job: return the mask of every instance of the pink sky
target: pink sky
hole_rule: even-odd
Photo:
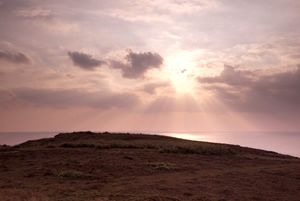
[[[124,1],[88,0],[84,1],[54,0],[50,1],[32,0],[0,0],[0,131],[60,131],[67,130],[122,131],[158,131],[181,132],[214,131],[300,131],[300,2],[296,0],[246,0],[242,1],[230,0],[140,0]]]

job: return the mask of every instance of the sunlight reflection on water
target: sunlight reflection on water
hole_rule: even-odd
[[[172,132],[168,133],[160,133],[158,134],[174,137],[191,140],[212,142],[221,143],[232,144],[261,149],[278,152],[279,153],[291,155],[295,156],[300,157],[300,132],[209,132],[187,133],[181,133]]]
[[[210,140],[208,136],[206,135],[197,135],[185,133],[169,133],[166,135],[173,137],[184,139],[198,141],[208,141]]]

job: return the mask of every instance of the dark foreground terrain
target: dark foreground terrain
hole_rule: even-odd
[[[56,135],[54,138],[30,141],[14,147],[1,146],[0,151],[0,201],[122,201],[126,200],[159,201],[175,201],[180,200],[203,201],[233,201],[237,200],[300,201],[300,158],[282,155],[276,153],[230,145],[201,142],[196,142],[167,137],[151,135],[98,133],[82,132]]]

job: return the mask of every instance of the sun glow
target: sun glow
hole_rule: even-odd
[[[201,141],[209,141],[208,138],[209,140],[208,136],[202,135],[198,134],[200,133],[196,133],[193,135],[194,134],[180,133],[168,133],[168,136],[184,139],[188,140]]]
[[[166,58],[165,62],[166,64],[164,75],[170,80],[176,91],[179,94],[189,93],[192,94],[195,83],[194,79],[196,66],[195,65],[195,55],[188,52],[181,52],[179,53],[173,54]]]

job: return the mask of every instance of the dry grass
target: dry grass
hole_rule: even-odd
[[[49,199],[44,196],[39,194],[40,193],[33,193],[32,191],[28,191],[20,189],[7,189],[3,190],[0,190],[0,201],[49,201]]]
[[[176,164],[164,162],[151,162],[153,163],[148,163],[145,165],[155,168],[153,169],[161,170],[165,170],[169,171],[170,170],[174,170],[178,169],[178,166]]]

